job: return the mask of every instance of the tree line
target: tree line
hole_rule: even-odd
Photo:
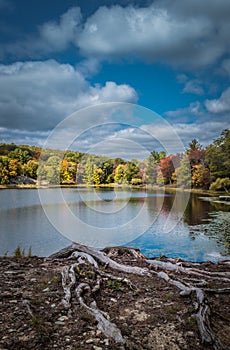
[[[42,184],[84,184],[99,185],[116,183],[122,185],[126,184],[131,185],[177,185],[186,188],[193,187],[191,188],[218,190],[224,190],[228,191],[230,188],[230,130],[225,128],[218,139],[204,149],[195,138],[191,141],[186,151],[182,154],[174,154],[168,155],[163,151],[159,152],[151,151],[148,158],[141,161],[134,159],[128,161],[121,158],[111,158],[103,156],[72,151],[67,151],[47,149],[43,149],[34,146],[10,144],[0,144],[0,185],[11,184],[18,176],[24,176],[36,180]]]

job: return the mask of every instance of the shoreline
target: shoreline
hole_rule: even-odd
[[[59,185],[47,185],[27,184],[29,185],[23,184],[14,184],[0,185],[0,190],[11,189],[43,189],[66,188],[89,188],[87,189],[94,188],[99,189],[108,188],[106,189],[113,188],[129,189],[150,190],[155,190],[168,191],[177,192],[175,191],[184,192],[198,194],[205,194],[211,196],[217,196],[222,195],[227,193],[223,191],[215,191],[199,189],[188,189],[180,187],[163,186],[149,185],[119,185],[112,183],[111,184],[93,185],[82,184],[74,185],[76,184],[71,185],[67,185],[63,184]]]

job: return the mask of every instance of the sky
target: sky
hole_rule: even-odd
[[[230,0],[155,0],[122,0],[118,1],[106,0],[57,0],[50,2],[43,0],[0,0],[0,142],[36,145],[43,146],[50,135],[57,133],[54,146],[73,148],[80,151],[103,153],[112,156],[124,155],[129,148],[129,157],[139,158],[160,145],[169,153],[177,148],[172,146],[176,134],[186,148],[194,137],[205,147],[218,137],[223,129],[229,128],[230,100]],[[71,127],[67,117],[76,111]]]

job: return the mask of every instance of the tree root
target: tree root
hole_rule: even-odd
[[[96,318],[97,324],[98,329],[102,331],[105,335],[106,336],[113,339],[116,343],[124,344],[126,342],[125,341],[118,327],[113,323],[108,320],[108,315],[105,314],[105,313],[98,309],[97,305],[95,301],[92,302],[90,307],[85,303],[83,298],[82,296],[85,291],[91,292],[90,286],[86,283],[81,283],[76,287],[75,292],[78,300],[81,306],[90,314]]]
[[[75,252],[76,251],[84,252],[85,253],[93,257],[99,261],[99,262],[108,266],[112,269],[123,272],[127,273],[131,273],[142,276],[151,276],[151,274],[147,268],[134,267],[132,266],[126,265],[122,265],[113,260],[107,256],[106,256],[104,252],[97,250],[94,248],[85,246],[78,243],[73,243],[72,245],[66,248],[65,248],[59,252],[52,255],[48,258],[53,259],[69,257],[70,254]]]
[[[230,273],[225,271],[217,272],[204,270],[201,265],[185,263],[185,266],[176,260],[164,258],[167,261],[151,260],[147,259],[143,254],[131,248],[123,248],[127,252],[145,267],[134,266],[118,263],[111,258],[120,254],[118,250],[122,251],[122,247],[114,248],[106,248],[104,252],[74,242],[72,245],[49,257],[49,259],[61,259],[65,258],[69,261],[76,260],[71,265],[65,266],[62,272],[62,284],[64,295],[62,301],[65,308],[71,308],[71,300],[75,297],[83,309],[89,314],[94,317],[97,322],[97,327],[108,337],[112,339],[116,343],[123,347],[125,342],[120,330],[114,323],[109,320],[109,316],[99,309],[94,298],[95,294],[99,292],[102,284],[105,279],[109,279],[122,283],[126,283],[132,290],[136,287],[125,277],[116,276],[105,271],[106,268],[127,274],[134,274],[151,278],[157,277],[163,279],[166,283],[171,285],[178,289],[181,296],[191,298],[194,306],[196,319],[202,343],[210,346],[216,350],[222,350],[226,349],[212,329],[211,320],[212,315],[208,300],[207,295],[230,293],[230,288],[223,285],[230,282]],[[80,282],[80,276],[90,272],[93,277],[89,282]],[[221,288],[211,288],[207,287],[213,280],[217,283],[221,282]],[[91,269],[85,272],[86,267]]]

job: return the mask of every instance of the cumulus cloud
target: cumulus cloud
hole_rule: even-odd
[[[37,33],[34,35],[29,35],[22,40],[12,43],[6,45],[2,47],[1,52],[2,55],[7,54],[13,55],[18,57],[35,58],[40,58],[54,52],[59,52],[69,48],[76,38],[79,28],[81,21],[81,11],[79,7],[72,7],[67,12],[60,16],[59,21],[50,21],[43,24],[37,27]]]
[[[195,1],[191,0],[179,1],[159,0],[144,7],[139,7],[131,5],[124,7],[118,5],[107,7],[99,7],[95,13],[84,19],[78,7],[73,7],[61,16],[59,20],[46,23],[38,27],[37,35],[33,38],[29,37],[22,41],[3,47],[4,52],[29,57],[38,57],[67,49],[71,45],[75,45],[82,55],[87,58],[108,59],[142,59],[150,62],[161,61],[190,68],[205,66],[214,63],[223,55],[229,53],[230,41],[230,25],[229,18],[230,4],[228,0],[211,0]]]
[[[219,99],[215,99],[207,100],[205,101],[205,105],[208,111],[215,114],[230,112],[230,87],[222,93]]]
[[[106,102],[137,102],[137,95],[134,89],[128,85],[118,85],[113,82],[106,82],[105,86],[97,85],[91,85],[85,80],[84,76],[75,69],[70,64],[60,64],[52,59],[44,62],[18,62],[11,65],[0,65],[0,125],[4,128],[26,130],[33,131],[38,130],[42,131],[51,129],[66,116],[81,108]]]
[[[160,60],[169,63],[180,65],[187,67],[198,67],[214,63],[220,56],[229,51],[230,41],[229,35],[230,27],[229,19],[230,3],[226,0],[222,0],[217,3],[215,0],[194,1],[190,0],[182,1],[169,1],[159,0],[148,6],[141,8],[130,6],[126,7],[114,6],[109,8],[105,7],[99,8],[92,16],[87,19],[79,36],[77,37],[76,42],[82,53],[87,56],[95,55],[99,57],[122,58],[126,57],[131,58],[140,58],[152,62]]]
[[[75,7],[70,9],[65,13],[61,16],[59,22],[51,21],[39,27],[39,31],[41,39],[41,41],[46,42],[47,46],[51,46],[54,51],[58,51],[62,50],[66,48],[68,44],[72,42],[77,33],[76,32],[79,24],[81,20],[81,12],[79,8]]]
[[[213,28],[209,18],[187,16],[186,20],[171,13],[167,9],[162,6],[155,6],[154,4],[145,8],[135,8],[131,6],[124,8],[118,6],[114,6],[110,8],[104,7],[99,8],[95,14],[88,18],[81,33],[77,39],[77,44],[83,54],[87,56],[94,55],[101,57],[131,57],[135,56],[150,61],[163,60],[167,62],[184,63],[188,62],[191,65],[195,65],[205,63],[214,59],[219,55],[218,48],[207,55],[205,52]],[[203,41],[203,45],[198,44]]]

